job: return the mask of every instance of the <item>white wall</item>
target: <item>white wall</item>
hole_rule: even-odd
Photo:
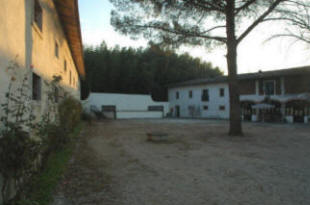
[[[219,84],[214,84],[191,86],[181,87],[175,88],[171,88],[168,90],[169,108],[173,110],[173,114],[175,117],[175,106],[180,105],[180,117],[216,118],[225,119],[229,119],[229,94],[228,85],[224,83],[217,83]],[[209,101],[201,101],[201,98],[203,89],[208,89],[209,95]],[[197,113],[194,117],[189,110],[188,106],[195,106]],[[220,98],[220,88],[224,88],[224,96]],[[193,91],[193,97],[189,99],[189,91]],[[225,110],[219,110],[219,106],[225,106]],[[179,99],[176,99],[176,94],[177,90],[179,93]],[[208,106],[208,110],[203,109],[204,106]]]
[[[107,93],[91,93],[87,100],[83,101],[83,107],[89,111],[92,105],[96,106],[100,111],[103,105],[112,105],[116,106],[116,116],[118,119],[139,118],[161,118],[166,115],[168,111],[169,103],[167,102],[157,102],[152,99],[150,95],[123,94]],[[148,111],[148,106],[164,106],[164,113],[157,111]]]

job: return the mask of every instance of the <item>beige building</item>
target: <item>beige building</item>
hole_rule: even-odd
[[[46,107],[45,103],[47,98],[48,82],[52,82],[53,76],[61,76],[62,79],[60,83],[61,87],[73,96],[80,99],[80,78],[85,75],[79,17],[77,0],[0,0],[0,101],[1,105],[6,99],[5,95],[8,91],[11,80],[13,79],[16,88],[22,85],[22,79],[27,76],[27,83],[29,86],[29,96],[31,96],[37,115],[42,115],[43,111]],[[0,116],[4,113],[0,110]]]

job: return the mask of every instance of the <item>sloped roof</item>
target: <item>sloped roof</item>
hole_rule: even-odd
[[[309,75],[309,79],[310,77],[310,66],[306,66],[302,67],[298,67],[294,68],[283,69],[268,71],[260,71],[255,73],[251,73],[239,74],[238,77],[239,80],[258,79],[262,78],[277,77],[281,77],[291,75],[297,75],[304,74]],[[169,88],[178,87],[188,86],[206,84],[215,84],[219,83],[228,82],[228,76],[217,76],[219,77],[209,78],[204,78],[191,80],[174,84],[168,85]]]
[[[76,0],[54,0],[56,8],[66,36],[68,41],[69,45],[73,58],[75,64],[79,74],[82,78],[85,76],[85,69],[83,55],[83,49],[81,33],[80,27],[80,23],[78,5],[78,1]]]

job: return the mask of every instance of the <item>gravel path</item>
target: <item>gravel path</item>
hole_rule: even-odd
[[[287,125],[244,123],[245,138],[231,138],[227,136],[228,125],[226,121],[184,120],[120,120],[97,123],[85,130],[80,144],[71,163],[67,173],[56,194],[54,205],[69,204],[80,204],[143,205],[196,205],[200,204],[209,205],[270,204],[275,205],[310,204],[310,127],[303,125]],[[167,132],[168,137],[166,141],[151,142],[146,141],[146,132]]]

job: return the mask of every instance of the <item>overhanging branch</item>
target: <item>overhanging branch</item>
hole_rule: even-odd
[[[215,36],[207,35],[203,34],[207,31],[205,31],[202,33],[193,32],[186,30],[178,30],[170,29],[165,27],[153,25],[130,25],[137,28],[148,28],[163,31],[169,33],[171,33],[177,35],[184,36],[185,38],[190,37],[196,37],[206,39],[214,40],[219,41],[226,44],[227,38],[220,36]],[[214,28],[216,27],[212,28],[210,29],[216,29]],[[219,25],[218,27],[220,27]]]
[[[237,43],[240,43],[254,28],[260,23],[264,20],[264,18],[268,16],[280,3],[284,1],[285,0],[276,0],[263,14],[248,27],[240,36],[237,40]]]

